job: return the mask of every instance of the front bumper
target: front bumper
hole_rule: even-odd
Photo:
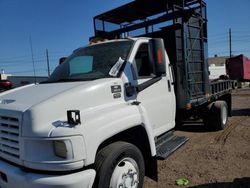
[[[64,175],[50,175],[31,173],[24,172],[24,171],[17,167],[0,160],[0,188],[21,188],[19,187],[28,188],[91,188],[93,184],[95,177],[96,172],[92,169],[82,171],[70,174]]]

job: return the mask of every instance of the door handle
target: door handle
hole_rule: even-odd
[[[171,84],[169,79],[168,82],[168,91],[171,92]]]

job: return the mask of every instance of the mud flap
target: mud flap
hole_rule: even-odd
[[[149,165],[146,165],[146,170],[145,175],[151,179],[157,182],[158,180],[158,168],[157,161],[157,157],[155,156],[156,157],[151,157],[148,159],[144,161]]]

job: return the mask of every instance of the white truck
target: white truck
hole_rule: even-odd
[[[156,156],[156,138],[175,127],[175,97],[173,85],[167,85],[168,81],[174,83],[167,55],[163,50],[160,61],[162,68],[154,74],[153,68],[142,73],[138,69],[143,70],[143,66],[149,66],[140,61],[148,55],[148,45],[149,39],[141,38],[139,39],[127,39],[111,41],[92,45],[77,50],[62,64],[56,69],[47,82],[35,85],[29,85],[3,93],[0,97],[1,148],[0,153],[2,160],[0,161],[1,187],[9,187],[14,188],[22,185],[26,188],[33,187],[37,188],[62,187],[91,187],[95,179],[101,184],[97,187],[128,187],[143,183],[144,169],[144,156]],[[138,74],[142,76],[139,80],[134,77]],[[133,65],[138,65],[137,69],[132,69]],[[66,174],[54,175],[62,171]],[[116,61],[118,63],[109,71]],[[152,78],[142,78],[145,76],[152,76]],[[125,58],[127,62],[123,65]]]
[[[165,39],[141,37],[133,38],[116,39],[89,45],[74,51],[64,62],[59,65],[47,81],[39,84],[20,87],[0,94],[0,188],[7,188],[88,188],[92,187],[105,188],[142,188],[144,175],[157,179],[157,159],[163,159],[167,157],[187,141],[187,138],[175,136],[173,132],[177,120],[191,116],[203,118],[206,125],[213,125],[219,129],[225,128],[230,110],[230,87],[227,82],[211,83],[208,87],[210,92],[194,96],[188,95],[189,100],[185,103],[184,108],[180,107],[185,99],[179,97],[188,97],[179,93],[179,84],[184,81],[191,82],[179,73],[178,66],[171,65],[164,45]],[[184,91],[192,92],[186,88],[191,85],[183,84]],[[183,25],[187,23],[186,16]],[[206,73],[203,79],[208,79]],[[204,81],[203,88],[207,88]],[[208,73],[207,68],[203,72]]]

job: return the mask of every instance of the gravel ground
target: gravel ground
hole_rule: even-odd
[[[185,136],[190,139],[187,144],[186,144],[167,159],[162,161],[158,161],[158,173],[159,181],[155,182],[147,178],[145,179],[144,188],[152,188],[156,187],[161,188],[189,187],[198,188],[250,188],[250,89],[242,89],[233,92],[233,117],[229,118],[228,127],[223,131],[209,132],[201,125],[195,125],[193,124],[184,126],[183,130],[177,132],[176,134]],[[188,186],[179,186],[175,185],[175,180],[182,177],[187,178],[191,181]]]

